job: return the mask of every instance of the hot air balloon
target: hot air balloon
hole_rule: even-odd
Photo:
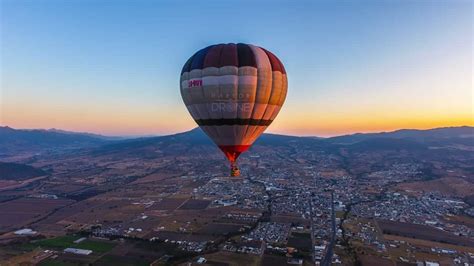
[[[285,100],[287,92],[287,76],[284,66],[276,56],[263,48],[254,45],[238,43],[212,45],[200,50],[188,59],[181,70],[180,86],[182,98],[191,116],[202,129],[224,153],[231,165],[231,176],[239,176],[240,172],[237,166],[236,161],[240,154],[246,151],[273,121],[279,112]]]

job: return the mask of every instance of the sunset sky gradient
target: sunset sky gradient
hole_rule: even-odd
[[[16,128],[54,128],[111,135],[160,135],[188,130],[196,126],[183,104],[179,90],[179,76],[182,65],[195,51],[211,44],[231,42],[249,43],[264,47],[276,54],[286,66],[289,82],[288,96],[284,107],[268,131],[282,134],[328,136],[359,132],[385,131],[403,128],[429,128],[447,126],[474,125],[472,15],[472,1],[258,1],[185,1],[31,0],[1,0],[1,59],[0,124]]]

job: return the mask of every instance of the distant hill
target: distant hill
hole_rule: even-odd
[[[413,140],[407,139],[389,138],[385,138],[373,137],[375,138],[370,138],[357,142],[348,145],[348,148],[352,151],[362,152],[373,151],[379,151],[388,150],[397,151],[406,150],[411,151],[420,150],[424,150],[428,148],[427,146],[419,142]]]
[[[47,173],[41,169],[35,168],[31,166],[23,164],[12,163],[8,163],[0,162],[0,180],[22,180],[29,179],[34,177],[46,175]]]
[[[85,132],[76,132],[63,130],[59,129],[51,128],[43,131],[49,132],[66,134],[79,135],[87,136],[99,139],[108,140],[119,140],[130,139],[129,137],[113,136],[106,136],[98,134],[91,133]]]
[[[198,150],[207,149],[217,149],[213,144],[213,143],[200,128],[196,128],[186,132],[171,135],[141,138],[125,140],[104,145],[96,148],[91,151],[92,155],[123,154],[123,156],[152,156],[157,153],[177,153],[184,152],[190,149]]]
[[[474,127],[462,126],[464,127],[451,127],[439,128],[424,130],[404,129],[391,132],[373,133],[360,133],[349,135],[339,136],[326,139],[328,141],[332,143],[345,144],[351,144],[375,138],[394,139],[402,139],[414,141],[422,143],[431,143],[433,144],[443,142],[451,142],[469,145],[474,145]]]
[[[0,156],[11,155],[25,152],[38,153],[49,151],[53,151],[65,149],[74,149],[101,145],[107,142],[106,138],[101,138],[93,135],[83,134],[82,133],[62,132],[55,130],[43,130],[39,129],[29,130],[20,130],[7,127],[0,127]]]
[[[437,141],[436,145],[450,145],[463,142],[474,144],[471,142],[474,138],[470,137],[469,133],[473,128],[465,127],[460,128],[451,128],[428,130],[403,130],[392,132],[382,133],[359,134],[329,138],[302,137],[272,134],[264,134],[257,140],[251,149],[274,148],[282,147],[284,148],[313,149],[331,151],[335,151],[340,148],[344,148],[349,151],[356,152],[389,151],[404,151],[420,152],[428,150],[429,146]],[[92,149],[92,155],[109,155],[141,157],[154,156],[157,154],[171,154],[190,153],[194,152],[202,154],[203,152],[218,151],[218,149],[200,128],[196,128],[186,132],[171,135],[127,140],[116,142]]]
[[[0,127],[0,155],[21,152],[61,151],[71,149],[86,149],[88,153],[94,156],[107,155],[142,157],[153,156],[157,154],[174,154],[195,152],[200,153],[219,150],[199,127],[186,132],[171,135],[120,140],[112,139],[103,136],[84,133],[67,132],[59,130],[18,130],[7,127]],[[452,127],[423,130],[399,130],[391,132],[357,134],[326,138],[288,136],[275,134],[263,134],[256,142],[253,148],[296,147],[308,149],[331,150],[337,150],[341,148],[356,152],[373,151],[398,151],[402,150],[417,151],[427,150],[430,146],[443,147],[459,145],[465,145],[474,146],[474,127]]]
[[[188,152],[191,150],[199,151],[211,149],[217,151],[218,149],[207,135],[199,128],[195,128],[189,131],[172,135],[134,139],[122,141],[106,145],[104,145],[93,150],[93,154],[97,155],[112,154],[118,152],[127,152],[126,157],[134,154],[150,154],[158,152],[171,153]],[[291,144],[307,144],[309,147],[323,143],[318,138],[302,137],[273,134],[263,134],[256,142],[254,146],[267,146],[271,147],[282,146],[287,146]]]

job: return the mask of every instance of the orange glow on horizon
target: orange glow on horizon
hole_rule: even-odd
[[[372,133],[393,131],[401,129],[417,129],[421,130],[444,127],[473,126],[474,128],[474,123],[473,119],[462,119],[442,120],[418,121],[414,120],[403,120],[399,121],[393,120],[375,121],[371,124],[361,121],[358,123],[354,121],[348,125],[334,125],[334,126],[322,124],[316,126],[306,125],[308,126],[300,125],[296,125],[293,127],[288,127],[276,126],[271,128],[270,132],[278,134],[306,136],[314,136],[327,137],[359,133]]]
[[[443,127],[466,126],[474,126],[474,116],[472,113],[446,114],[438,114],[432,115],[420,112],[390,113],[381,111],[375,116],[370,113],[359,113],[355,112],[351,115],[347,114],[327,114],[318,118],[313,116],[291,117],[282,116],[281,121],[277,118],[270,128],[271,132],[290,135],[313,136],[317,136],[326,137],[358,133],[369,133],[391,131],[402,129],[427,129]]]
[[[71,107],[47,105],[33,111],[29,110],[28,105],[6,105],[2,107],[1,125],[20,129],[45,128],[54,128],[71,131],[96,133],[106,135],[136,136],[141,135],[161,135],[181,132],[189,130],[197,126],[184,108],[177,108],[173,115],[152,108],[136,110],[117,107],[92,107],[85,109],[76,109]],[[468,113],[437,114],[433,115],[426,112],[390,112],[378,112],[376,116],[371,112],[355,112],[351,115],[343,113],[323,113],[319,112],[308,115],[293,115],[288,112],[283,112],[269,128],[266,132],[302,136],[317,136],[326,137],[346,134],[391,131],[401,129],[426,129],[439,127],[460,126],[474,126],[474,116]]]

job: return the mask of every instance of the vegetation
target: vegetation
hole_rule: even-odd
[[[61,250],[67,248],[72,248],[87,249],[91,250],[96,253],[103,253],[107,252],[113,248],[116,244],[111,242],[97,241],[88,239],[84,240],[79,243],[75,243],[73,242],[81,237],[78,236],[67,236],[63,236],[54,238],[39,240],[25,245],[33,248],[38,247],[54,249],[58,249]]]
[[[150,265],[150,262],[144,259],[134,257],[116,256],[110,255],[106,255],[94,263],[94,265],[104,265],[125,266],[131,265],[142,266],[146,266]]]
[[[77,264],[77,263],[61,261],[57,260],[49,259],[42,261],[37,265],[40,266],[76,266]]]

